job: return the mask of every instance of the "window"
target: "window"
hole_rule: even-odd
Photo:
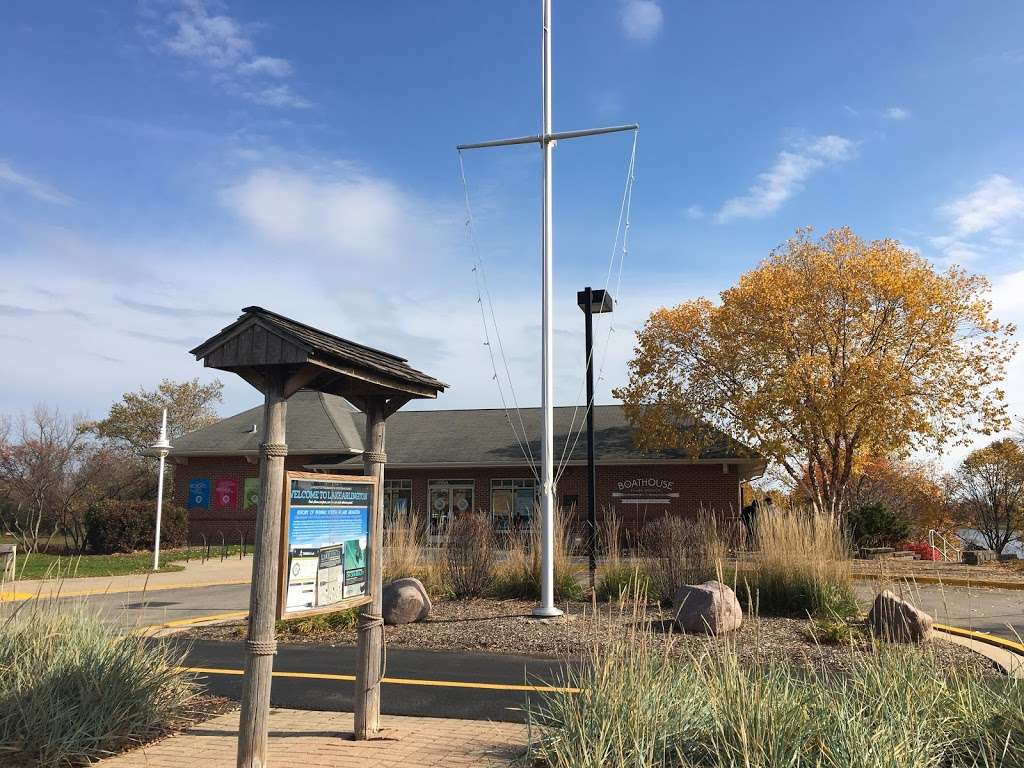
[[[411,510],[411,502],[412,484],[411,480],[403,479],[389,480],[385,479],[383,492],[384,500],[384,513],[385,521],[407,516]]]
[[[430,480],[428,484],[429,524],[429,534],[435,538],[445,534],[454,515],[471,512],[474,507],[474,484],[472,480]]]
[[[537,497],[536,481],[532,479],[493,479],[491,483],[491,509],[494,526],[498,532],[506,532],[517,529],[530,529]]]

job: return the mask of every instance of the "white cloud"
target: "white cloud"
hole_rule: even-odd
[[[19,189],[34,198],[43,202],[64,205],[72,204],[74,199],[39,181],[17,171],[7,162],[0,160],[0,184],[5,184]]]
[[[235,96],[266,106],[299,108],[309,106],[309,102],[294,92],[289,84],[278,82],[293,75],[293,65],[285,59],[259,54],[246,26],[228,15],[211,11],[205,0],[180,0],[177,9],[161,17],[158,27],[146,29],[146,33],[157,42],[157,48],[174,54],[208,71],[215,82]]]
[[[717,216],[719,223],[739,218],[760,218],[773,213],[802,188],[805,181],[815,173],[827,167],[840,164],[852,158],[856,151],[856,142],[838,135],[826,135],[803,142],[792,151],[784,150],[779,153],[771,169],[758,175],[758,180],[745,195],[732,198],[725,202]]]
[[[648,41],[656,37],[662,28],[664,19],[662,8],[656,0],[623,0],[620,18],[624,35],[629,39],[639,41]]]
[[[910,111],[902,107],[897,106],[893,106],[883,110],[883,117],[887,119],[899,121],[908,119],[911,115]]]
[[[956,233],[961,236],[972,235],[990,230],[1015,220],[1024,219],[1024,187],[1004,175],[994,174],[978,183],[970,193],[941,207],[940,213],[951,221]]]
[[[704,218],[706,214],[702,206],[696,204],[689,206],[686,210],[686,217],[691,220],[699,220]]]

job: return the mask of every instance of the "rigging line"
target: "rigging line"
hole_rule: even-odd
[[[624,261],[628,253],[628,240],[631,227],[631,205],[633,190],[635,183],[635,159],[636,147],[634,142],[633,154],[631,158],[628,188],[628,194],[625,207],[625,226],[623,232],[623,239],[617,279],[616,296],[620,294]],[[602,354],[601,364],[598,372],[597,381],[602,380],[612,334],[615,329],[614,319],[610,317],[607,335]],[[569,457],[575,449],[583,430],[582,422],[568,453]],[[556,482],[564,471],[566,466],[562,466],[556,477]],[[587,405],[588,410],[594,406],[593,399]]]
[[[539,478],[527,431],[522,416],[504,349],[486,277],[483,260],[475,232],[475,228],[462,152],[458,152],[461,181],[463,185],[467,218],[466,224],[474,257],[476,263],[473,268],[485,337],[485,344],[488,348],[494,380],[497,385],[507,421],[534,477],[539,483]],[[522,432],[522,439],[509,413],[509,409],[499,377],[485,311],[483,304],[483,295],[487,297],[492,323],[508,381],[510,392]],[[483,287],[483,294],[481,292],[481,282]]]
[[[635,165],[638,136],[638,130],[634,129],[632,145],[628,164],[626,177],[615,234],[610,252],[605,282],[605,291],[609,289],[621,235],[624,249],[629,226],[629,209],[635,177]],[[574,408],[555,479],[557,483],[564,471],[585,425],[586,416],[593,404],[592,399],[586,407],[574,440],[572,435],[579,409],[578,404],[585,384],[586,368],[574,401]],[[613,321],[609,319],[609,331],[602,356],[601,373],[603,372]],[[587,358],[586,367],[592,366],[595,349],[592,345]],[[619,258],[617,296],[621,281],[623,258]],[[625,220],[625,230],[622,228]]]

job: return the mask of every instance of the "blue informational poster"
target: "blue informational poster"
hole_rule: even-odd
[[[366,563],[369,528],[369,512],[374,502],[374,483],[334,479],[328,476],[314,479],[306,476],[288,478],[287,525],[287,558],[288,568],[283,613],[331,610],[331,606],[367,595],[368,577]]]
[[[205,509],[209,508],[210,498],[210,480],[207,478],[192,478],[188,484],[188,494],[187,509],[193,509],[200,508]]]

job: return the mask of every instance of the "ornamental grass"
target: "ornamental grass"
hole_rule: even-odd
[[[0,765],[64,766],[84,764],[150,740],[185,722],[197,691],[190,676],[180,671],[184,651],[129,635],[121,635],[83,605],[31,600],[0,624]]]

